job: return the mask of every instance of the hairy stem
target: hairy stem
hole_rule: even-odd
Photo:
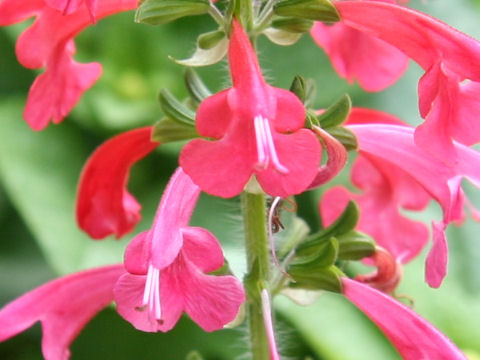
[[[242,195],[242,209],[244,221],[248,272],[244,281],[247,298],[247,311],[251,348],[252,360],[269,360],[268,341],[263,319],[261,291],[268,288],[268,284],[270,268],[268,249],[266,222],[266,213],[265,196],[262,194],[256,194],[245,192]]]

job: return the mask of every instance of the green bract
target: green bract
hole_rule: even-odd
[[[135,17],[135,21],[141,23],[145,23],[153,25],[157,25],[167,23],[176,19],[187,16],[206,14],[210,8],[210,4],[208,0],[145,0],[140,5],[137,10]]]
[[[340,20],[340,17],[336,9],[329,0],[285,0],[277,3],[274,7],[274,11],[276,15],[301,18],[325,22],[335,22]]]

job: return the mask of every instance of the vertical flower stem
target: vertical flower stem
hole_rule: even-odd
[[[235,13],[237,17],[240,21],[248,34],[252,30],[253,26],[254,17],[253,4],[253,0],[236,0],[236,8]]]
[[[247,311],[251,349],[252,360],[269,360],[269,353],[268,340],[263,319],[261,291],[266,288],[269,279],[270,265],[268,250],[267,232],[266,225],[266,207],[264,194],[256,194],[245,192],[242,195],[242,210],[244,222],[248,272],[244,281],[247,298]]]

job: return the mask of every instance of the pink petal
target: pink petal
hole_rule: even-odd
[[[83,3],[83,0],[45,0],[46,3],[51,7],[56,9],[60,11],[65,15],[71,14],[72,12],[76,11],[79,6]]]
[[[143,331],[152,332],[160,331],[164,332],[172,330],[184,310],[188,313],[192,319],[206,331],[212,331],[220,329],[226,324],[234,319],[240,306],[244,300],[244,293],[240,282],[232,276],[211,276],[203,274],[187,257],[182,251],[171,265],[163,269],[160,275],[160,297],[162,313],[160,322],[153,318],[143,305],[143,295],[145,286],[146,276],[139,276],[127,274],[121,277],[115,287],[115,300],[117,304],[117,312],[136,328]],[[210,264],[205,267],[212,267]]]
[[[183,251],[190,261],[201,271],[206,273],[214,271],[222,267],[224,263],[224,256],[220,244],[212,233],[205,229],[197,227],[187,227],[182,229],[183,241]]]
[[[427,72],[419,84],[419,102],[420,112],[426,121],[417,131],[415,138],[417,144],[450,165],[458,159],[452,140],[466,141],[470,144],[480,141],[479,132],[469,132],[472,128],[476,130],[480,125],[471,115],[478,112],[480,104],[459,90],[459,83],[466,78],[476,82],[480,81],[480,69],[475,65],[480,59],[480,42],[422,13],[400,6],[373,1],[342,1],[335,4],[346,24],[365,33],[379,38],[398,48],[418,63]],[[467,119],[459,117],[460,110],[462,115],[467,115]]]
[[[6,26],[11,25],[24,20],[31,16],[39,14],[44,7],[45,7],[44,0],[3,0],[0,4],[0,26]]]
[[[480,132],[480,121],[478,121],[478,115],[480,107],[480,99],[478,95],[480,92],[480,83],[476,82],[471,82],[460,85],[460,92],[458,100],[458,112],[451,125],[452,137],[461,143],[468,145],[472,145],[478,141],[478,135]]]
[[[236,19],[233,19],[231,35],[229,44],[228,57],[228,61],[230,66],[233,86],[243,91],[261,91],[266,85],[261,72],[255,52],[246,33]]]
[[[323,223],[326,227],[335,221],[345,208],[349,200],[352,199],[356,201],[360,208],[360,217],[356,229],[366,233],[373,237],[378,245],[388,250],[399,261],[403,263],[407,263],[417,256],[427,243],[428,239],[428,229],[423,223],[411,220],[407,218],[400,213],[401,206],[393,200],[390,193],[383,194],[372,192],[366,192],[363,194],[353,194],[349,192],[341,187],[335,187],[330,189],[324,194],[320,203],[320,212],[322,216]]]
[[[199,187],[193,183],[189,176],[188,177],[180,166],[171,178],[164,192],[156,214],[153,225],[147,237],[152,246],[151,251],[151,261],[154,267],[161,269],[171,264],[177,256],[183,244],[182,229],[187,226],[201,191]]]
[[[46,3],[51,7],[61,11],[64,15],[68,15],[74,13],[81,5],[85,4],[90,14],[92,21],[96,20],[95,19],[96,11],[96,6],[97,0],[84,0],[86,1],[80,0],[45,0]]]
[[[382,331],[395,347],[401,355],[403,359],[408,360],[428,359],[429,360],[450,360],[459,359],[466,360],[465,355],[444,335],[420,316],[415,313],[409,308],[390,297],[368,286],[346,278],[342,278],[343,290],[345,297],[366,314]]]
[[[313,131],[322,139],[325,145],[328,158],[328,162],[320,167],[312,183],[310,184],[309,189],[315,188],[328,182],[332,179],[342,170],[346,163],[348,154],[344,146],[336,139],[329,134],[329,133],[318,127],[314,127]]]
[[[150,140],[152,127],[145,127],[120,134],[104,143],[91,155],[83,169],[79,183],[76,210],[76,214],[78,225],[93,238],[100,239],[114,233],[118,238],[131,231],[140,218],[140,206],[126,190],[126,185],[131,166],[156,148],[159,144]]]
[[[286,175],[279,172],[270,164],[266,170],[262,171],[256,171],[256,176],[258,181],[267,194],[274,196],[285,197],[303,192],[313,181],[318,171],[318,165],[321,160],[321,146],[319,142],[311,131],[306,129],[301,129],[289,135],[274,133],[273,138],[278,156],[281,162],[289,171]]]
[[[448,246],[445,231],[446,226],[444,222],[432,222],[433,234],[433,245],[428,255],[426,260],[425,277],[427,282],[431,287],[438,288],[446,275],[447,267]]]
[[[131,274],[136,275],[146,275],[148,271],[148,266],[150,261],[151,253],[151,244],[148,239],[149,231],[144,231],[135,236],[129,243],[125,249],[124,258],[124,266],[127,271]]]
[[[210,194],[226,198],[237,195],[243,191],[243,189],[253,172],[251,165],[255,161],[241,143],[237,145],[230,140],[230,137],[214,142],[198,139],[193,140],[184,147],[180,155],[179,162],[181,166],[197,185],[204,191]]]
[[[166,299],[167,303],[175,303],[183,300],[186,312],[202,329],[208,332],[218,330],[228,323],[234,320],[238,312],[240,305],[245,301],[245,297],[242,285],[234,276],[214,276],[206,275],[197,270],[193,265],[186,257],[180,256],[176,262],[170,267],[166,269],[165,280],[162,276],[162,292],[161,297]],[[163,292],[163,283],[167,291]]]
[[[435,66],[432,70],[428,71],[422,78],[419,83],[419,89],[420,107],[424,106],[425,119],[426,121],[417,128],[415,134],[415,142],[421,147],[427,150],[448,164],[451,164],[456,161],[457,155],[451,138],[453,134],[452,128],[453,122],[457,120],[458,103],[460,95],[459,86],[456,79],[448,76],[439,66]],[[433,71],[433,75],[429,74]],[[429,109],[426,108],[430,105]],[[428,102],[433,101],[433,103]]]
[[[384,124],[397,125],[410,126],[393,115],[384,112],[372,109],[362,108],[352,108],[347,120],[346,124],[352,125],[359,124]]]
[[[305,121],[305,108],[301,101],[290,91],[269,86],[270,91],[274,94],[277,104],[276,115],[273,121],[273,126],[276,131],[282,133],[295,131],[304,127]]]
[[[122,265],[114,265],[81,272],[58,279],[41,286],[6,305],[0,312],[0,341],[3,341],[25,330],[39,320],[42,324],[43,332],[42,351],[46,360],[66,360],[69,356],[69,345],[89,320],[99,311],[107,306],[113,299],[113,286],[124,270]]]
[[[17,58],[22,65],[29,68],[42,68],[58,46],[67,42],[88,26],[91,25],[91,17],[86,7],[82,7],[70,15],[64,15],[58,11],[49,7],[44,6],[41,10],[41,16],[38,16],[30,27],[22,33],[17,42],[16,47]],[[97,15],[98,19],[111,15],[115,13],[134,9],[137,5],[137,0],[102,0],[97,7]]]
[[[230,106],[228,102],[228,95],[231,90],[225,90],[209,97],[202,102],[197,110],[197,113],[195,121],[195,125],[200,135],[216,139],[222,138],[225,134],[231,122],[231,113]]]
[[[43,130],[48,124],[50,120],[57,124],[62,121],[76,104],[85,91],[93,85],[100,76],[102,72],[101,65],[97,63],[85,64],[80,64],[72,60],[72,56],[74,52],[73,42],[66,49],[61,47],[52,56],[48,63],[46,72],[36,78],[30,89],[24,113],[24,118],[33,130]]]
[[[82,65],[74,62],[72,58],[74,51],[73,38],[81,31],[90,24],[95,16],[102,18],[117,12],[130,10],[136,8],[138,0],[102,0],[96,7],[96,0],[85,0],[86,6],[75,7],[79,4],[79,0],[72,1],[48,0],[50,5],[59,6],[66,5],[65,11],[71,15],[64,15],[43,1],[38,0],[28,1],[24,0],[16,1],[7,0],[0,3],[0,25],[9,25],[23,20],[31,16],[35,16],[35,21],[20,35],[16,44],[16,52],[18,60],[24,67],[36,69],[47,67],[46,72],[38,77],[31,88],[25,114],[26,121],[36,130],[43,129],[51,118],[57,123],[61,121],[78,101],[81,95],[97,80],[101,73],[101,66],[96,63]]]
[[[168,288],[169,285],[165,283],[165,277],[161,274],[161,291],[162,319],[161,323],[151,317],[150,313],[143,304],[143,297],[146,279],[146,276],[142,276],[125,274],[119,280],[115,286],[114,293],[117,306],[117,311],[122,317],[133,325],[136,329],[147,332],[168,331],[172,329],[178,321],[183,311],[183,299],[174,296]]]
[[[416,146],[413,140],[413,129],[403,126],[374,124],[370,125],[364,125],[351,125],[347,127],[356,134],[359,144],[360,151],[370,154],[395,165],[411,176],[433,197],[439,202],[446,214],[452,213],[458,206],[457,202],[459,198],[451,199],[452,190],[448,186],[448,180],[459,175],[467,177],[471,176],[474,178],[478,176],[475,172],[473,164],[467,164],[471,157],[480,159],[480,154],[460,144],[455,144],[460,156],[460,163],[455,167],[447,167],[443,162]],[[389,142],[377,141],[378,138],[387,138]],[[450,220],[461,220],[455,217]],[[458,214],[455,210],[453,213]]]
[[[480,70],[477,65],[480,61],[480,47],[478,42],[474,39],[431,17],[409,8],[377,1],[336,1],[335,5],[345,24],[367,34],[377,37],[396,47],[418,63],[427,72],[439,59],[446,65],[448,69],[464,78],[468,78],[475,81],[480,81]]]
[[[408,58],[400,51],[387,43],[372,36],[363,33],[342,23],[338,23],[333,25],[327,25],[317,22],[314,26],[311,31],[312,36],[319,46],[323,48],[329,56],[336,71],[350,82],[357,80],[362,87],[368,91],[379,91],[393,84],[396,80],[402,76],[406,69],[408,64]]]
[[[445,226],[452,221],[461,221],[464,216],[463,208],[465,197],[461,188],[461,179],[466,178],[473,182],[475,186],[480,186],[480,171],[478,165],[480,158],[480,154],[476,151],[458,143],[454,143],[455,149],[458,155],[458,162],[453,166],[447,166],[440,160],[415,145],[413,139],[413,129],[404,126],[386,125],[350,125],[349,127],[356,135],[359,142],[359,148],[361,152],[373,155],[384,161],[393,163],[412,177],[441,205],[444,215],[443,221]],[[445,260],[431,260],[429,264],[433,263],[447,265]],[[378,138],[388,138],[388,142],[379,142]],[[435,270],[435,274],[444,274],[446,270],[439,271]],[[441,244],[437,235],[436,242]],[[434,252],[439,248],[434,245]],[[432,283],[438,283],[438,279]],[[432,257],[436,259],[437,255]]]

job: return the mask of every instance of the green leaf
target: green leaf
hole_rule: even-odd
[[[209,0],[146,0],[141,3],[136,12],[135,19],[136,22],[144,23],[152,25],[157,25],[167,23],[176,19],[187,16],[204,14],[208,13],[210,6]]]
[[[271,26],[278,29],[290,32],[297,33],[304,33],[309,31],[313,25],[313,21],[311,20],[292,17],[287,17],[285,18],[280,18],[273,20]]]
[[[359,260],[365,257],[373,255],[375,251],[375,243],[371,237],[366,234],[356,231],[352,231],[345,234],[341,235],[337,237],[339,246],[338,259],[341,260]]]
[[[354,229],[358,221],[359,214],[359,210],[355,202],[349,201],[348,205],[338,219],[328,227],[316,233],[311,235],[302,243],[297,248],[295,253],[299,256],[310,255],[314,254],[319,246],[320,247],[332,237],[338,237],[349,232]]]
[[[222,40],[227,36],[223,30],[217,30],[215,31],[214,31],[202,34],[198,37],[197,43],[199,48],[206,50],[210,49],[214,47]]]
[[[186,125],[195,126],[195,113],[190,109],[184,105],[178,100],[166,89],[162,89],[159,96],[160,105],[166,116],[175,121],[177,121]]]
[[[343,127],[335,127],[331,128],[325,130],[334,137],[340,142],[341,142],[348,151],[352,150],[356,150],[358,147],[358,142],[354,133],[348,129]]]
[[[169,118],[163,118],[154,125],[154,129],[152,135],[152,140],[157,141],[161,143],[166,143],[175,141],[186,140],[194,138],[199,137],[195,127],[184,123],[173,120]]]
[[[223,59],[227,52],[228,44],[228,39],[225,37],[223,37],[213,46],[207,49],[204,49],[198,45],[193,55],[189,58],[181,60],[173,59],[177,63],[184,66],[191,67],[198,67],[212,65],[218,62]]]
[[[211,95],[210,91],[197,73],[197,72],[190,68],[186,68],[185,75],[184,77],[186,86],[189,93],[194,102],[197,104],[201,103],[205,99]]]
[[[288,285],[293,288],[299,288],[311,290],[323,290],[341,293],[342,289],[342,284],[340,278],[342,276],[342,272],[334,266],[330,266],[332,267],[324,268],[312,269],[308,271],[294,267],[289,267],[288,272],[296,281],[291,283]]]
[[[292,262],[290,266],[291,269],[297,269],[294,271],[314,272],[320,268],[325,268],[333,265],[336,261],[338,257],[339,251],[339,245],[338,241],[335,237],[331,237],[327,241],[322,243],[315,247],[315,252],[312,254],[308,254],[305,256],[296,257]]]
[[[327,129],[331,127],[335,127],[341,125],[347,118],[350,112],[352,104],[349,96],[346,94],[339,98],[336,102],[327,108],[325,112],[318,116],[319,121],[322,128]]]
[[[289,46],[294,44],[301,38],[302,34],[300,33],[295,33],[278,29],[272,28],[266,28],[263,32],[271,42],[281,46]]]
[[[290,91],[294,93],[305,105],[306,107],[310,107],[314,103],[316,94],[316,85],[313,79],[306,79],[300,75],[296,75],[290,87]]]
[[[326,22],[335,22],[340,20],[340,17],[336,9],[329,0],[285,0],[277,3],[274,7],[275,14],[280,16],[301,18]]]

